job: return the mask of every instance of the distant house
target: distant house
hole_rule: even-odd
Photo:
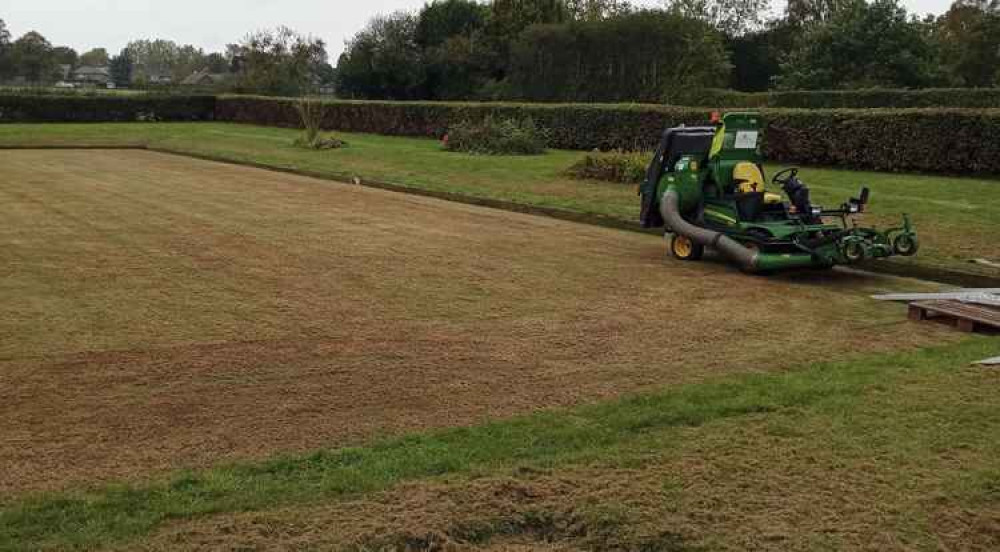
[[[82,85],[94,85],[105,86],[111,81],[109,68],[106,66],[81,66],[72,72],[72,81]]]
[[[228,79],[229,75],[224,73],[211,73],[207,67],[190,75],[181,81],[181,84],[187,86],[215,86],[223,83]]]
[[[58,71],[58,79],[54,86],[57,88],[74,88],[75,86],[72,82],[72,66],[68,64],[60,64]]]
[[[167,85],[172,84],[173,80],[172,76],[168,74],[149,74],[148,77],[148,82],[151,84],[163,85]]]

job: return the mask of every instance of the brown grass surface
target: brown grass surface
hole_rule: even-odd
[[[982,468],[996,465],[995,449],[959,429],[942,433],[941,425],[965,426],[995,398],[997,374],[979,369],[956,367],[950,374],[909,373],[882,389],[874,388],[852,407],[848,419],[823,409],[749,415],[645,437],[654,453],[621,461],[611,457],[595,463],[538,470],[521,468],[500,476],[450,477],[405,484],[392,490],[354,500],[221,515],[172,523],[138,546],[142,550],[522,550],[803,551],[827,550],[878,551],[951,550],[991,552],[1000,549],[1000,509],[995,480],[982,480],[976,489],[961,485]]]
[[[122,479],[140,479],[173,469],[360,442],[374,436],[463,424],[743,371],[780,369],[821,357],[913,346],[948,338],[942,329],[905,323],[903,308],[869,301],[867,292],[915,286],[892,279],[837,272],[754,278],[717,263],[684,264],[663,258],[664,245],[654,237],[148,152],[100,151],[0,151],[0,294],[4,308],[0,330],[0,496]]]
[[[937,489],[953,465],[918,466],[913,463],[891,463],[813,446],[771,434],[765,421],[757,419],[734,428],[712,426],[722,434],[717,437],[691,429],[679,454],[667,454],[637,468],[575,468],[462,481],[414,483],[365,499],[325,505],[223,515],[173,523],[129,550],[161,551],[168,550],[595,550],[731,551],[752,550],[787,551],[841,550],[900,551],[928,549],[929,542],[942,550],[994,551],[1000,544],[1000,508],[961,508]],[[916,480],[901,483],[900,471]]]

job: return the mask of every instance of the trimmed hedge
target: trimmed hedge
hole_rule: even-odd
[[[403,136],[419,136],[441,138],[451,126],[467,121],[482,121],[489,117],[499,120],[531,118],[539,128],[545,129],[549,148],[574,150],[653,149],[666,126],[679,123],[706,124],[711,114],[705,109],[681,108],[632,104],[527,104],[505,103],[414,102],[360,101],[329,101],[324,128],[338,131]],[[293,100],[242,96],[222,96],[217,100],[216,120],[294,128],[299,126]]]
[[[118,122],[141,121],[208,121],[214,118],[216,97],[212,96],[158,95],[147,94],[137,95],[76,95],[0,94],[0,123],[69,122]]]
[[[1000,174],[1000,109],[842,109],[836,110],[760,109],[765,118],[764,153],[770,159],[782,162],[836,166],[887,171],[910,171],[975,174]],[[479,122],[491,116],[498,120],[529,118],[545,131],[549,147],[561,149],[638,151],[653,149],[664,129],[681,124],[706,124],[710,109],[644,105],[391,102],[328,101],[323,127],[329,130],[405,136],[442,137],[450,126],[464,121]],[[119,95],[89,96],[0,95],[0,122],[120,122],[141,120],[186,121],[213,120],[301,128],[294,100],[239,96]]]
[[[828,110],[762,109],[765,121],[764,152],[768,159],[784,162],[888,171],[914,171],[962,174],[1000,174],[1000,110],[936,109]],[[333,130],[403,136],[422,136],[440,138],[451,124],[467,120],[476,121],[491,116],[499,118],[529,118],[546,131],[550,148],[582,150],[653,150],[665,128],[682,124],[705,124],[709,116],[708,109],[637,105],[384,102],[330,101],[324,126]],[[249,97],[219,97],[215,119],[223,121],[293,127],[299,123],[291,100]]]
[[[746,93],[723,89],[693,90],[663,99],[672,105],[723,108],[799,108],[822,109],[857,108],[925,108],[944,107],[965,108],[1000,108],[1000,88],[941,88],[937,89],[880,89],[801,91],[777,91],[757,93]]]
[[[1000,174],[1000,110],[924,109],[900,110],[763,110],[767,125],[765,136],[765,153],[768,158],[777,161],[889,171],[911,171],[962,174]]]

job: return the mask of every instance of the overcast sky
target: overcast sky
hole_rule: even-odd
[[[426,0],[0,0],[0,19],[4,19],[15,38],[30,30],[38,30],[56,45],[68,45],[81,52],[99,46],[116,53],[130,40],[138,38],[164,38],[201,47],[208,51],[221,51],[227,43],[236,42],[250,30],[286,25],[302,33],[314,35],[326,41],[334,65],[345,41],[364,25],[372,15],[404,9],[420,8]],[[943,13],[951,0],[903,0],[910,10],[917,13]],[[634,4],[657,5],[661,0],[636,0]],[[785,0],[772,0],[775,9],[781,9]]]

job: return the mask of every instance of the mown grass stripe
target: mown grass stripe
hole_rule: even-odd
[[[334,152],[316,152],[293,147],[296,130],[220,123],[92,124],[0,125],[0,146],[146,144],[150,149],[331,179],[353,181],[357,175],[367,184],[459,201],[616,227],[634,227],[637,204],[632,188],[620,184],[572,180],[564,175],[565,170],[582,159],[583,153],[552,150],[543,156],[510,157],[474,156],[443,152],[436,140],[342,133],[351,146]],[[986,238],[996,226],[997,185],[992,179],[833,170],[814,167],[808,170],[808,182],[818,203],[835,204],[856,193],[862,184],[872,189],[874,201],[866,223],[897,224],[899,213],[908,212],[925,239],[920,255],[912,259],[888,260],[868,267],[881,272],[941,281],[961,287],[996,287],[986,283],[997,278],[996,270],[973,264],[956,252],[977,251],[976,256],[990,258],[997,247]]]
[[[899,354],[884,354],[849,361],[813,364],[801,370],[778,374],[758,374],[686,386],[565,411],[543,413],[469,428],[454,429],[385,440],[368,446],[315,452],[311,454],[182,473],[162,483],[143,485],[116,485],[94,491],[37,496],[7,504],[0,508],[0,550],[20,550],[86,548],[117,543],[145,535],[165,522],[222,513],[261,510],[285,505],[317,502],[382,490],[404,481],[445,475],[508,469],[513,466],[546,467],[611,457],[616,450],[649,445],[651,434],[683,427],[694,427],[729,418],[788,409],[846,409],[862,400],[868,389],[882,389],[895,377],[912,370],[943,371],[967,364],[993,350],[990,340],[973,338],[954,345]]]

